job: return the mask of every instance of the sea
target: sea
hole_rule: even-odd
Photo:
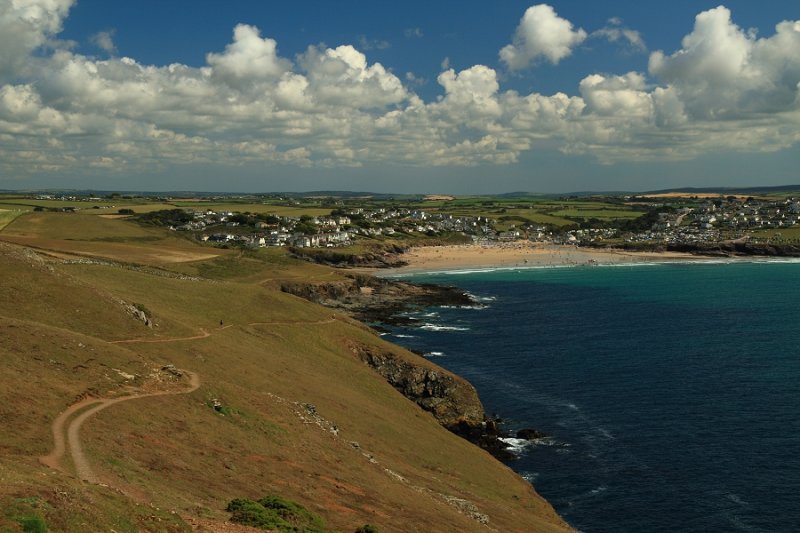
[[[707,262],[432,272],[402,276],[413,281],[457,286],[474,297],[470,307],[435,307],[414,312],[409,326],[388,326],[387,339],[410,348],[470,381],[476,388],[487,412],[501,416],[508,431],[533,427],[548,436],[534,441],[508,439],[518,457],[507,464],[531,483],[568,523],[581,532],[800,532],[800,263],[791,261]]]

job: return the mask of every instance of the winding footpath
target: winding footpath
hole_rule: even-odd
[[[173,342],[195,340],[203,339],[212,336],[209,332],[202,328],[199,328],[200,334],[195,336],[175,338],[153,339],[129,339],[113,341],[107,341],[111,344],[145,343],[158,343]],[[233,325],[229,325],[219,329],[225,329]]]
[[[204,339],[213,335],[203,328],[199,328],[200,334],[194,336],[165,338],[161,339],[128,339],[112,341],[106,341],[110,344],[150,343],[162,343],[186,341]],[[313,321],[278,321],[258,322],[248,323],[247,326],[272,325],[294,325],[301,324],[316,325],[334,323],[337,319],[335,316],[328,319]],[[221,331],[235,326],[235,324],[229,324],[218,328],[217,331]]]
[[[54,447],[50,454],[39,458],[42,464],[61,471],[65,471],[62,460],[68,449],[78,478],[94,483],[100,483],[99,479],[92,469],[81,444],[79,432],[81,427],[86,420],[100,411],[118,403],[149,397],[184,394],[188,394],[198,389],[201,383],[197,374],[188,371],[184,371],[189,378],[189,387],[182,390],[172,390],[147,393],[139,393],[121,397],[106,399],[86,398],[68,408],[55,419],[51,427],[54,440]],[[88,406],[92,407],[73,418],[66,426],[66,422],[73,414]]]
[[[79,432],[85,421],[99,412],[111,406],[122,402],[157,396],[188,394],[198,389],[201,383],[199,376],[195,372],[183,371],[189,378],[189,387],[181,390],[169,390],[143,393],[136,393],[125,396],[105,399],[101,398],[87,397],[71,405],[57,416],[51,425],[54,444],[52,451],[48,455],[39,457],[39,461],[44,465],[63,472],[67,472],[62,461],[68,451],[78,478],[94,483],[100,483],[99,478],[92,468],[83,450]],[[107,341],[111,344],[136,343],[162,343],[204,339],[212,336],[207,330],[200,328],[200,334],[195,336],[158,339],[132,339]],[[338,320],[335,314],[332,318],[315,321],[288,321],[254,322],[246,325],[250,326],[271,325],[286,325],[307,324],[312,325],[329,324]],[[217,328],[221,331],[234,326],[234,323]]]

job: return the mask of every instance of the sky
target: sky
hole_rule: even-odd
[[[62,188],[67,189],[253,192],[339,190],[408,193],[484,194],[514,192],[641,191],[680,187],[770,186],[800,183],[800,4],[795,0],[672,1],[664,4],[632,0],[524,2],[448,1],[361,2],[357,1],[136,0],[0,0],[0,189]]]

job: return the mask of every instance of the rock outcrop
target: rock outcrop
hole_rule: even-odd
[[[408,263],[400,257],[408,248],[395,244],[385,244],[359,253],[345,252],[337,249],[317,248],[299,248],[293,247],[289,249],[291,254],[298,258],[321,264],[338,267],[381,268],[394,268],[406,265]]]
[[[498,420],[486,416],[483,406],[474,387],[465,380],[424,360],[418,362],[394,352],[377,347],[349,341],[352,352],[402,394],[433,415],[441,425],[454,433],[488,451],[500,459],[507,460],[516,457],[508,451],[508,445],[499,438],[506,436],[500,429]]]
[[[777,244],[755,243],[743,241],[736,241],[734,242],[724,242],[709,244],[704,243],[678,244],[671,244],[666,247],[668,251],[691,253],[702,255],[723,256],[750,256],[773,257],[800,257],[800,246],[789,244]]]
[[[281,285],[281,290],[324,306],[349,312],[362,321],[373,323],[399,324],[411,322],[408,318],[401,315],[409,310],[438,305],[469,305],[473,303],[469,296],[458,288],[424,284],[417,284],[365,275],[351,274],[342,280],[322,283],[308,283],[286,282]]]
[[[390,351],[362,344],[351,343],[351,349],[355,355],[386,379],[394,388],[432,414],[444,426],[450,428],[463,422],[469,425],[481,425],[484,421],[484,412],[483,407],[473,386],[466,381],[440,368],[426,365],[424,360],[416,364]]]

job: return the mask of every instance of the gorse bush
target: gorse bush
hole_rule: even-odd
[[[27,516],[18,519],[18,523],[19,523],[23,532],[28,533],[46,533],[48,530],[45,520],[41,517],[37,515],[33,515]]]
[[[267,496],[257,501],[239,498],[232,500],[225,509],[232,513],[231,522],[258,528],[275,530],[285,533],[328,533],[323,520],[317,515],[307,510],[299,504],[277,496]]]

